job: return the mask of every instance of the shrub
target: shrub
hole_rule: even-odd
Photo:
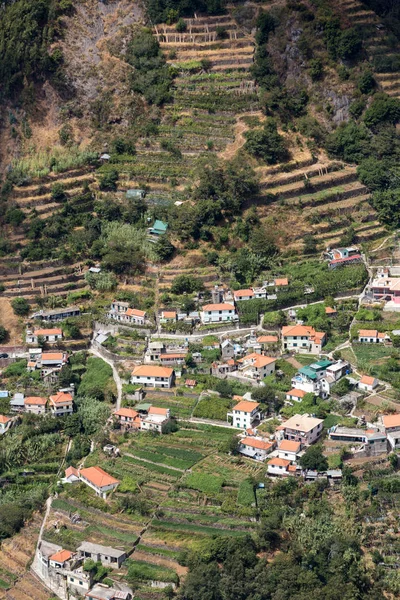
[[[14,298],[11,302],[11,305],[13,309],[15,314],[19,316],[25,316],[29,313],[30,309],[30,305],[26,299],[21,297],[16,297],[18,298]]]
[[[265,124],[263,129],[257,129],[246,132],[245,135],[246,139],[245,148],[249,153],[256,157],[261,158],[268,164],[274,164],[285,161],[289,159],[289,153],[284,138],[278,133],[276,123],[273,119],[268,119]]]
[[[176,24],[176,31],[180,33],[182,33],[186,31],[187,29],[187,25],[184,19],[182,18],[180,18]]]
[[[100,190],[105,191],[116,191],[117,187],[118,177],[119,179],[118,170],[112,169],[104,174],[100,179],[99,186]]]
[[[317,58],[310,61],[309,66],[309,71],[311,79],[314,81],[321,79],[323,72],[323,64],[321,60]]]

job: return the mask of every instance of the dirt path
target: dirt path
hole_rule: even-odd
[[[119,410],[121,406],[122,396],[122,383],[119,374],[115,365],[111,360],[104,358],[92,345],[89,352],[97,357],[102,359],[105,362],[111,366],[113,372],[113,376],[117,389],[117,393],[116,410]]]
[[[294,357],[289,357],[291,358],[287,358],[286,361],[291,364],[291,365],[297,369],[299,369],[303,367],[305,365],[303,365]]]
[[[265,118],[261,111],[256,111],[252,113],[244,113],[237,117],[237,120],[234,128],[235,136],[234,141],[226,146],[225,150],[224,150],[217,155],[224,160],[229,160],[233,159],[239,149],[244,146],[246,140],[244,136],[244,133],[249,130],[248,126],[242,119],[243,116],[250,116],[259,117],[261,122]]]

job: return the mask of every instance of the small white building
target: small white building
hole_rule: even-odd
[[[52,416],[63,416],[67,415],[72,414],[73,410],[73,396],[69,393],[60,391],[56,394],[49,397],[49,405]]]
[[[247,429],[253,426],[254,421],[261,419],[261,413],[259,408],[260,404],[256,402],[243,400],[233,407],[232,411],[227,413],[227,420],[232,417],[232,425],[237,428],[243,429]]]
[[[267,474],[274,476],[287,476],[291,474],[296,471],[296,466],[292,465],[290,460],[283,459],[278,457],[273,457],[268,463]]]
[[[274,373],[277,359],[259,354],[255,353],[252,353],[239,360],[239,371],[245,376],[254,379],[260,380]]]
[[[286,393],[286,400],[290,402],[301,402],[307,392],[303,390],[297,389],[293,388],[295,389],[293,389]]]
[[[389,334],[379,332],[376,330],[360,330],[358,340],[361,343],[384,343],[391,340]]]
[[[50,567],[55,568],[65,568],[67,562],[73,558],[73,553],[67,550],[62,549],[49,557],[49,563]]]
[[[112,301],[110,310],[107,315],[109,319],[113,319],[119,322],[140,325],[144,325],[148,321],[146,312],[135,308],[130,308],[128,302]]]
[[[290,325],[282,327],[282,349],[285,351],[293,351],[303,353],[309,353],[318,355],[321,351],[323,346],[326,342],[326,334],[323,332],[317,332],[313,327],[305,325]]]
[[[400,414],[394,414],[392,415],[385,415],[382,417],[382,421],[385,428],[387,439],[392,450],[400,448]]]
[[[253,437],[245,437],[240,441],[239,446],[239,452],[245,456],[252,458],[256,460],[262,461],[266,460],[267,456],[272,450],[274,447],[274,443],[267,442],[261,438]]]
[[[95,466],[95,467],[84,468],[79,471],[80,482],[81,481],[93,489],[97,495],[105,499],[107,492],[114,490],[120,483],[118,480],[111,476],[99,467]]]
[[[46,413],[47,403],[47,399],[42,397],[25,397],[24,402],[25,412],[38,415],[43,415]]]
[[[171,388],[174,382],[175,376],[174,369],[160,366],[140,365],[132,370],[131,381],[132,384],[137,384],[148,387]]]
[[[60,328],[54,328],[52,329],[36,329],[33,331],[28,329],[26,332],[26,340],[27,344],[37,344],[39,339],[42,338],[45,342],[50,344],[55,343],[62,340],[63,336],[62,329]]]
[[[80,557],[86,559],[90,559],[96,562],[101,562],[103,566],[109,566],[115,568],[120,568],[122,564],[127,558],[126,552],[124,551],[85,541],[76,549]]]
[[[250,300],[254,298],[254,293],[253,289],[248,288],[250,289],[245,289],[234,291],[233,295],[234,299],[235,302],[242,301]]]
[[[147,412],[147,415],[144,415],[141,419],[140,429],[144,431],[157,431],[161,434],[163,425],[169,420],[170,416],[170,410],[168,409],[151,406]]]
[[[281,459],[288,460],[295,463],[301,450],[301,443],[299,442],[284,439],[279,443],[278,450],[278,457]]]
[[[359,390],[372,393],[377,386],[378,386],[379,382],[377,379],[371,376],[363,375],[358,383],[358,386]]]
[[[201,322],[204,324],[210,323],[227,322],[233,322],[238,321],[239,318],[236,312],[235,306],[233,304],[223,303],[217,304],[208,304],[203,306],[200,314]]]
[[[302,446],[306,445],[307,446],[315,443],[322,433],[323,429],[323,421],[324,420],[312,417],[306,414],[301,415],[297,414],[289,419],[281,426],[284,433],[284,439],[300,442]]]

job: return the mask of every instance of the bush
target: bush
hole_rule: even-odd
[[[382,96],[374,99],[374,100],[370,106],[365,112],[364,119],[365,124],[369,127],[373,127],[383,122],[388,122],[394,124],[400,121],[400,101],[399,99],[386,96]]]
[[[310,61],[309,66],[309,71],[312,81],[316,81],[320,79],[321,79],[323,72],[323,64],[321,60],[317,58]]]
[[[17,208],[11,208],[7,210],[5,217],[6,223],[7,223],[16,227],[20,225],[25,219],[25,215],[23,211],[21,209]]]
[[[0,325],[0,343],[2,343],[6,341],[8,337],[8,332],[5,327]]]
[[[268,164],[274,164],[285,161],[289,159],[289,153],[284,138],[278,133],[276,123],[273,119],[268,119],[265,124],[263,129],[257,129],[245,132],[246,141],[245,146],[246,151],[257,158],[261,158]]]
[[[16,297],[18,298],[14,298],[11,302],[11,305],[13,309],[15,314],[19,316],[25,316],[29,313],[30,309],[30,305],[26,299],[21,297]]]
[[[202,290],[204,287],[202,281],[190,275],[178,275],[174,280],[171,286],[171,293],[179,295],[186,293],[191,293]]]
[[[180,33],[182,33],[186,31],[187,29],[187,25],[184,19],[182,18],[180,18],[176,24],[176,31]]]
[[[102,176],[100,180],[99,185],[100,190],[105,191],[116,191],[117,187],[117,183],[119,178],[119,175],[117,170],[114,169],[107,172]]]

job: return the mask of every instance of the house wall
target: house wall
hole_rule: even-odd
[[[238,320],[238,316],[233,309],[231,310],[214,311],[210,311],[204,312],[203,310],[200,314],[202,323],[209,323],[230,321],[234,321]]]
[[[278,449],[278,457],[282,459],[289,460],[295,463],[297,456],[295,452],[280,450],[282,449]]]
[[[258,409],[254,409],[250,414],[250,412],[238,411],[233,410],[233,426],[239,428],[245,429],[251,426],[251,425],[260,411]]]
[[[168,388],[172,387],[172,381],[173,377],[168,378],[164,377],[153,377],[137,376],[131,375],[131,384],[138,384],[149,387],[153,387]]]
[[[321,434],[323,429],[322,423],[308,432],[304,433],[293,429],[285,428],[285,438],[290,440],[299,441],[303,444],[309,445],[315,442]]]
[[[41,415],[46,413],[46,405],[25,405],[25,412],[28,413],[32,414]]]
[[[395,430],[390,429],[386,429],[387,439],[392,449],[396,448],[400,448],[400,429],[393,429]]]
[[[288,472],[285,467],[282,466],[268,465],[268,470],[267,468],[268,474],[273,475],[285,476],[288,475]]]
[[[267,454],[268,454],[266,450],[260,449],[245,445],[241,444],[240,444],[239,448],[239,452],[244,455],[254,459],[257,460],[263,461],[267,458]]]

